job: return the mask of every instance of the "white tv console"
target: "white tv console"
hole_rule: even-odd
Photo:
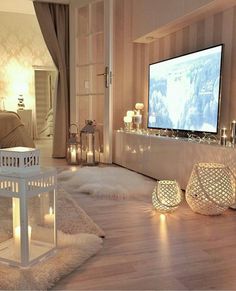
[[[215,144],[200,143],[181,138],[177,139],[168,137],[163,137],[152,135],[140,134],[133,132],[126,132],[118,130],[114,132],[114,140],[113,161],[114,163],[143,174],[154,178],[158,180],[165,179],[172,179],[178,181],[182,189],[186,189],[187,184],[194,164],[198,162],[214,162],[223,163],[230,166],[233,171],[236,172],[236,148],[230,147],[225,147]]]

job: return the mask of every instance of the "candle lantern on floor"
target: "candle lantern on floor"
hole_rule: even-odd
[[[176,181],[168,180],[162,180],[157,182],[157,185],[154,190],[152,194],[152,201],[154,208],[158,211],[162,213],[172,212],[178,208],[182,201],[183,197],[183,195],[179,185]]]
[[[0,150],[0,165],[1,163],[0,177],[0,261],[14,266],[27,267],[45,258],[55,251],[56,245],[55,200],[56,190],[56,171],[53,169],[40,169],[38,163],[38,157],[39,151],[34,149],[17,147],[17,148],[4,149]]]
[[[68,141],[67,150],[67,162],[72,165],[75,164],[79,164],[80,158],[80,145],[78,139],[78,128],[76,124],[71,124],[69,130],[70,136]]]
[[[100,138],[99,131],[97,130],[95,121],[90,120],[86,120],[86,124],[82,129],[80,132],[80,153],[82,166],[83,165],[93,166],[98,164],[100,160]]]
[[[206,215],[218,215],[222,213],[231,206],[231,205],[235,203],[235,183],[233,174],[229,168],[229,167],[223,164],[213,163],[197,163],[193,168],[186,190],[186,200],[192,210],[195,212]]]

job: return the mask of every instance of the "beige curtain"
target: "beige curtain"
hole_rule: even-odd
[[[53,157],[58,158],[62,158],[66,156],[66,145],[68,136],[69,114],[69,6],[67,5],[51,3],[44,3],[33,1],[37,18],[45,41],[52,58],[58,70],[58,79],[57,94],[55,102],[55,109],[53,149]]]

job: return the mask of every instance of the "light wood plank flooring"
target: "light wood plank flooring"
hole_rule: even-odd
[[[91,198],[87,196],[79,196],[80,205],[106,232],[103,249],[94,257],[90,259],[79,268],[60,281],[54,288],[58,290],[236,290],[236,212],[232,210],[226,211],[223,215],[213,217],[194,214],[186,204],[172,214],[163,216],[156,213],[152,209],[151,203],[147,203],[135,201],[117,201]],[[42,162],[62,167],[66,167],[65,161],[50,160],[50,157],[43,157]]]

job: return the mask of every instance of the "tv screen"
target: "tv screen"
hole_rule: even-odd
[[[149,89],[148,112],[148,128],[165,129],[212,133],[217,133],[218,129],[218,120],[220,97],[221,76],[222,56],[223,44],[170,59],[155,63],[149,65]]]

